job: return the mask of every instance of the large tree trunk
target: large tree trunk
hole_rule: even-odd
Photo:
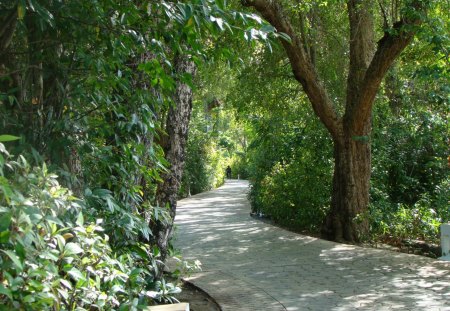
[[[350,57],[349,72],[347,80],[347,89],[346,110],[342,120],[342,134],[334,137],[334,158],[335,162],[331,208],[322,227],[322,236],[328,239],[337,241],[358,242],[363,235],[368,234],[368,227],[366,213],[369,201],[369,188],[371,164],[371,157],[369,137],[371,129],[371,119],[370,115],[359,116],[357,110],[359,106],[359,101],[365,76],[374,52],[373,31],[373,18],[370,13],[371,5],[370,0],[349,0],[347,4],[350,24]]]
[[[365,214],[369,201],[369,185],[371,169],[371,152],[370,144],[365,137],[354,137],[346,135],[334,144],[334,154],[335,166],[333,180],[332,201],[331,208],[324,222],[322,229],[322,236],[330,240],[341,241],[356,242],[360,240],[361,236],[368,232],[368,222]]]
[[[168,206],[169,210],[170,218],[169,222],[159,220],[151,224],[153,235],[156,243],[160,250],[161,256],[160,260],[164,262],[167,256],[168,252],[169,241],[171,237],[174,219],[176,212],[177,200],[178,192],[180,187],[185,161],[185,155],[189,124],[192,108],[192,99],[193,93],[191,88],[185,83],[179,79],[177,83],[173,106],[169,110],[167,118],[166,131],[168,136],[163,147],[165,152],[166,158],[170,165],[167,172],[162,176],[163,182],[157,189],[156,199],[159,206],[162,207]],[[177,75],[189,74],[193,76],[196,70],[194,62],[186,56],[177,56],[175,62],[175,67]]]

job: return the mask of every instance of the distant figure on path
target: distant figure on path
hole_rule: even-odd
[[[231,179],[231,167],[229,166],[227,166],[226,171],[226,175],[227,179]]]

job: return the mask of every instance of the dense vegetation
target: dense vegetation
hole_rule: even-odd
[[[307,48],[308,66],[312,64],[340,116],[346,114],[347,78],[356,74],[348,58],[350,28],[345,1],[306,1],[282,4],[293,28],[281,29],[268,12],[260,12],[272,25],[237,3],[210,0],[170,1],[13,0],[0,2],[0,303],[5,309],[131,309],[172,300],[179,287],[165,280],[163,261],[173,254],[170,245],[177,199],[222,185],[227,165],[231,165],[233,178],[248,178],[251,182],[250,197],[254,213],[269,216],[276,222],[292,229],[318,233],[326,227],[329,216],[337,200],[333,200],[336,174],[333,126],[320,114],[305,87],[300,65],[293,63],[294,52]],[[393,63],[381,84],[369,117],[372,130],[351,137],[351,144],[370,146],[373,157],[364,160],[371,172],[370,200],[353,214],[335,216],[351,223],[355,233],[333,237],[353,241],[368,239],[398,242],[408,238],[436,241],[439,224],[450,220],[448,158],[449,64],[448,7],[437,1],[382,1],[370,8],[371,1],[362,1],[370,10],[361,9],[349,0],[349,7],[357,17],[375,23],[374,34],[395,41],[401,31],[410,45]],[[262,0],[242,2],[260,11]],[[180,262],[180,271],[192,267],[188,263]],[[397,19],[403,20],[406,28],[398,28]]]
[[[18,0],[0,2],[0,181],[0,267],[0,300],[3,309],[137,309],[150,304],[173,300],[173,295],[180,289],[163,278],[163,261],[172,254],[169,243],[185,159],[187,132],[191,111],[193,80],[197,67],[220,51],[211,49],[210,42],[223,32],[233,30],[240,36],[251,31],[254,35],[248,39],[267,39],[270,34],[277,36],[273,28],[265,28],[260,18],[254,15],[225,10],[224,2],[204,1],[180,2],[150,1],[91,1]],[[196,141],[195,135],[187,150],[195,153]],[[222,158],[217,156],[216,167],[220,167]],[[215,185],[220,184],[223,178],[218,176]],[[181,263],[182,271],[191,266]],[[205,148],[201,141],[198,148]]]
[[[368,210],[354,215],[352,221],[357,223],[366,220],[370,230],[359,239],[376,239],[397,243],[405,239],[422,239],[437,242],[440,223],[449,221],[448,199],[449,195],[448,139],[449,83],[448,60],[449,42],[445,30],[450,25],[445,5],[436,4],[427,12],[427,20],[409,48],[399,57],[384,79],[377,96],[371,117],[372,133],[367,136],[356,137],[355,141],[372,144],[370,203]],[[326,224],[325,217],[330,211],[332,200],[330,196],[333,182],[333,154],[332,139],[308,104],[308,99],[295,82],[286,54],[280,49],[276,49],[271,53],[259,49],[237,76],[236,86],[230,93],[230,101],[253,134],[247,155],[247,173],[252,182],[250,196],[254,211],[268,215],[281,224],[300,230],[307,230],[319,233]],[[313,42],[316,67],[332,97],[337,99],[346,97],[347,61],[343,56],[348,46],[345,23],[346,15],[325,1],[318,1],[313,5],[288,9],[300,15],[309,26],[309,33],[303,34]],[[396,18],[392,8],[384,7],[387,13],[389,21]],[[333,30],[336,18],[343,21],[341,25]],[[336,105],[335,110],[344,113],[344,106]]]

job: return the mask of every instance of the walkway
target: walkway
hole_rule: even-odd
[[[289,232],[254,219],[249,216],[250,208],[246,196],[248,185],[246,181],[230,181],[217,190],[204,193],[179,201],[176,220],[177,230],[175,244],[187,259],[200,259],[204,271],[192,275],[189,280],[210,294],[221,306],[224,311],[303,310],[430,310],[450,311],[450,263],[412,255],[335,243]]]

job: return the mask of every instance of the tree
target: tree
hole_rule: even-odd
[[[189,123],[192,110],[192,102],[193,96],[192,85],[197,65],[202,63],[200,56],[206,58],[207,51],[205,41],[217,39],[220,34],[227,30],[232,31],[230,23],[250,25],[247,31],[253,34],[247,40],[259,39],[270,45],[269,35],[277,36],[272,27],[267,28],[268,25],[263,24],[260,31],[250,27],[253,19],[261,26],[260,18],[238,12],[226,11],[223,2],[214,2],[194,1],[194,3],[184,3],[180,2],[167,5],[168,11],[173,18],[179,25],[177,31],[173,31],[172,39],[173,45],[166,49],[174,55],[174,67],[169,66],[175,79],[175,89],[173,93],[173,104],[167,113],[165,129],[167,136],[161,138],[160,143],[164,151],[169,166],[166,172],[162,174],[162,180],[158,186],[156,194],[156,201],[159,206],[168,208],[170,219],[151,221],[151,226],[154,232],[154,240],[160,250],[162,262],[166,259],[176,211],[178,195],[182,181],[188,135]],[[172,27],[171,23],[168,23],[168,29]],[[235,29],[242,31],[239,27]]]
[[[175,60],[175,70],[180,76],[176,84],[176,88],[174,96],[174,105],[170,108],[167,116],[166,127],[167,139],[163,141],[163,147],[166,158],[170,165],[167,171],[162,175],[163,181],[157,189],[156,200],[160,206],[168,206],[171,219],[169,223],[160,221],[156,221],[154,227],[154,237],[162,256],[162,261],[166,260],[168,249],[168,243],[172,232],[173,224],[173,219],[175,218],[178,195],[181,183],[185,161],[186,146],[187,142],[190,117],[191,116],[193,91],[186,81],[181,80],[183,76],[193,77],[196,71],[196,67],[193,61],[186,55],[182,56],[178,55]]]
[[[330,91],[319,74],[314,61],[316,55],[309,49],[307,40],[303,40],[294,27],[282,3],[276,0],[242,0],[242,5],[254,8],[278,31],[288,35],[290,40],[280,40],[289,60],[295,79],[302,85],[315,113],[333,138],[335,167],[334,171],[331,208],[322,227],[322,235],[330,240],[356,242],[368,232],[368,222],[365,216],[368,208],[371,167],[371,146],[369,138],[372,130],[371,115],[376,95],[383,78],[394,61],[410,42],[421,23],[429,1],[414,0],[406,2],[400,18],[389,26],[385,23],[384,34],[375,48],[374,42],[375,32],[374,26],[375,16],[372,0],[348,0],[346,7],[349,25],[349,60],[344,113],[339,113],[336,108],[337,102],[329,95]]]

